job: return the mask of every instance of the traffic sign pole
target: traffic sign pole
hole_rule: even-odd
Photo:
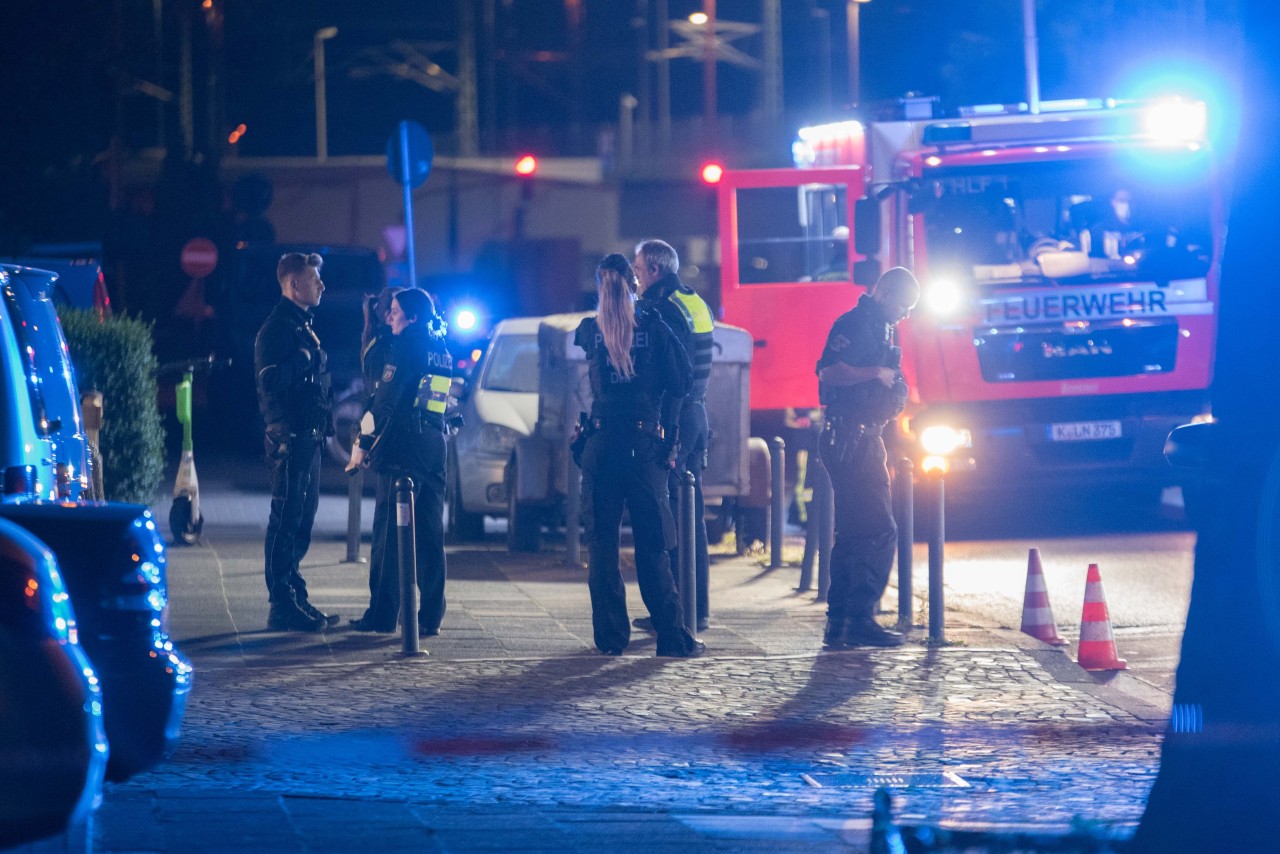
[[[401,171],[400,180],[403,186],[406,234],[406,252],[409,287],[417,287],[415,245],[413,214],[413,202],[412,198],[414,186],[411,173],[411,167],[409,133],[409,122],[403,120],[399,126],[400,161]]]

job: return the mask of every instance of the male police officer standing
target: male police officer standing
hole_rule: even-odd
[[[862,296],[855,308],[836,319],[817,365],[821,401],[825,408],[825,425],[818,452],[830,475],[835,494],[835,538],[831,558],[831,579],[824,644],[829,650],[858,646],[898,646],[903,637],[879,626],[873,615],[886,586],[896,547],[897,530],[892,511],[889,480],[882,431],[886,423],[897,416],[906,404],[907,388],[899,367],[901,351],[892,344],[895,325],[907,316],[918,300],[920,289],[915,277],[902,266],[887,270],[869,293]]]
[[[327,369],[326,355],[311,325],[313,308],[318,305],[325,288],[320,276],[322,258],[317,254],[286,253],[277,264],[277,277],[283,296],[260,329],[255,342],[255,367],[259,407],[265,423],[265,451],[271,475],[272,498],[265,545],[265,575],[270,605],[268,629],[292,631],[317,631],[338,621],[337,615],[326,615],[309,603],[305,582],[299,572],[299,562],[308,550],[319,497],[318,486],[321,446],[332,432],[330,376]]]
[[[713,354],[713,317],[705,301],[678,278],[679,260],[675,249],[664,241],[649,239],[637,244],[634,264],[639,294],[642,300],[657,307],[659,314],[681,343],[692,364],[692,388],[685,400],[679,418],[680,453],[669,479],[669,489],[674,512],[685,471],[694,473],[695,529],[695,582],[697,606],[697,630],[707,630],[709,614],[709,560],[702,485],[708,447],[709,431],[705,401]],[[648,618],[640,618],[634,622],[639,628],[652,628]],[[676,549],[672,554],[673,567],[678,559]]]

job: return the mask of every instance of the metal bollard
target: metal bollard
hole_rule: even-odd
[[[409,477],[401,477],[395,481],[397,540],[400,574],[401,608],[401,619],[403,638],[403,654],[407,656],[420,654],[419,642],[416,591],[416,562],[413,483]]]
[[[943,575],[945,528],[945,486],[943,477],[939,474],[935,479],[932,498],[931,527],[928,544],[929,594],[929,642],[938,644],[945,643]]]
[[[770,544],[770,557],[769,568],[773,569],[782,566],[782,555],[786,508],[785,481],[785,441],[780,437],[775,437],[770,441],[771,483]]]
[[[678,529],[679,580],[678,585],[685,628],[693,637],[697,638],[696,534],[695,474],[685,471],[679,477],[680,485],[678,508],[680,515]]]
[[[818,589],[817,602],[825,601],[830,581],[830,558],[834,535],[834,495],[829,473],[818,457],[813,455],[807,476],[812,489],[812,498],[810,505],[804,558],[798,590],[803,593],[809,590],[813,581],[812,571],[815,558],[818,568],[817,585]]]
[[[565,534],[566,550],[565,561],[567,565],[577,568],[581,567],[580,543],[581,537],[581,471],[573,459],[571,450],[566,447],[566,485]]]
[[[913,480],[914,470],[912,461],[904,456],[897,465],[894,494],[898,535],[897,567],[898,583],[898,624],[903,627],[910,626],[913,620],[913,576],[914,510]]]
[[[815,489],[820,489],[823,517],[819,531],[818,552],[818,587],[816,601],[827,602],[831,576],[831,559],[835,535],[834,518],[835,512],[833,484],[829,472],[821,463],[818,467],[820,472],[815,483]]]
[[[358,468],[348,477],[348,504],[346,554],[343,563],[359,563],[364,562],[359,553],[361,534],[361,519],[364,473],[363,468]]]

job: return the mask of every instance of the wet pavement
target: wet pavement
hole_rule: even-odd
[[[719,557],[712,567],[712,614],[707,657],[691,660],[656,659],[652,637],[638,631],[620,659],[594,654],[584,568],[567,565],[561,547],[530,556],[509,556],[495,535],[482,545],[450,547],[449,609],[439,637],[422,640],[428,655],[404,657],[399,635],[362,635],[339,628],[313,635],[267,632],[261,558],[265,495],[206,489],[204,544],[170,551],[171,632],[196,665],[196,681],[179,750],[155,770],[109,789],[89,832],[69,842],[99,851],[465,851],[866,850],[873,791],[890,787],[899,821],[960,827],[1061,831],[1082,820],[1122,838],[1136,825],[1155,774],[1170,697],[1125,674],[1087,675],[1060,651],[1015,632],[949,618],[947,646],[930,647],[918,626],[902,649],[820,651],[824,607],[811,592],[797,594],[798,567],[767,570],[760,558]],[[346,499],[326,495],[304,571],[315,605],[354,618],[367,598],[367,567],[345,562]],[[642,606],[632,578],[628,597],[635,616]]]

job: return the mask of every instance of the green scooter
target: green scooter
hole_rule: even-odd
[[[199,541],[204,521],[200,506],[198,477],[194,460],[192,429],[192,387],[195,373],[229,365],[231,360],[216,361],[211,354],[201,359],[168,363],[157,370],[157,376],[181,372],[181,378],[175,389],[176,416],[183,429],[182,451],[173,492],[173,500],[169,514],[169,525],[173,538],[173,545],[194,545]]]

